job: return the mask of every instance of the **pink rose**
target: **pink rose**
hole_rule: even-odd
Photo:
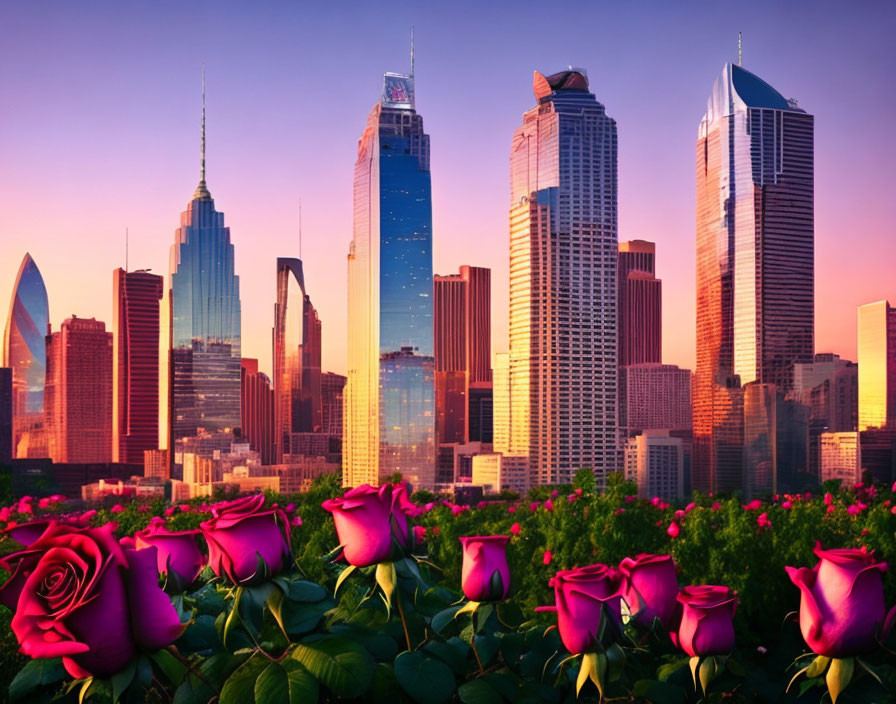
[[[671,522],[666,531],[669,536],[673,539],[677,538],[680,533],[680,528],[679,524],[673,521]],[[658,523],[661,525],[662,522]]]
[[[625,557],[620,564],[619,571],[623,578],[623,596],[631,612],[637,615],[637,620],[645,626],[650,626],[656,617],[666,629],[671,631],[676,625],[677,599],[679,588],[675,565],[670,555],[661,555],[639,554],[635,558]]]
[[[27,549],[4,558],[0,563],[13,574],[0,589],[0,602],[15,610],[11,625],[23,652],[33,658],[60,658],[71,677],[109,676],[123,669],[140,648],[157,650],[172,643],[184,630],[167,595],[157,586],[156,557],[153,551],[146,551],[145,556],[122,548],[112,535],[117,524],[109,523],[99,528],[79,528],[61,524],[52,524],[41,537]]]
[[[195,536],[202,532],[198,530],[172,532],[167,529],[165,520],[159,517],[154,517],[146,528],[134,534],[135,549],[142,550],[151,547],[157,548],[157,569],[159,573],[167,575],[168,583],[173,591],[180,592],[190,586],[204,566],[205,561],[199,549]]]
[[[248,585],[263,581],[278,573],[291,558],[289,525],[287,516],[282,509],[264,509],[265,496],[257,494],[227,502],[223,502],[212,507],[212,518],[199,524],[209,549],[209,565],[217,576],[227,576],[235,585]]]
[[[887,617],[884,598],[882,574],[887,568],[886,563],[876,561],[872,553],[857,549],[841,549],[823,550],[817,542],[813,553],[820,559],[813,569],[786,567],[788,575],[801,592],[800,615],[800,628],[806,643],[817,654],[835,658],[850,657],[873,650],[882,631],[884,637],[896,618],[896,606]]]
[[[426,528],[422,526],[415,526],[413,527],[415,539],[417,542],[421,542],[425,540],[426,534]]]
[[[490,601],[502,601],[508,597],[510,585],[510,573],[505,550],[511,536],[494,535],[492,536],[468,536],[459,538],[463,548],[462,577],[462,589],[467,599],[477,602]]]
[[[555,607],[538,607],[538,611],[556,611],[558,618],[558,628],[562,642],[569,652],[574,655],[593,650],[597,645],[597,635],[601,630],[604,619],[608,619],[606,626],[615,636],[621,632],[621,607],[622,589],[618,575],[613,569],[601,564],[581,568],[559,571],[551,581],[555,591]]]
[[[520,524],[515,522],[510,528],[510,531],[512,535],[519,535],[520,533],[521,528]]]
[[[737,599],[733,591],[725,586],[688,586],[682,588],[677,598],[682,607],[681,618],[677,635],[672,640],[691,657],[727,654],[733,648],[735,636],[733,622]]]
[[[40,538],[46,530],[54,521],[52,518],[44,518],[28,522],[15,524],[3,531],[7,535],[13,540],[26,547],[30,546]]]

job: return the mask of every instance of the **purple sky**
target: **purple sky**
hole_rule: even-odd
[[[112,328],[112,269],[124,265],[124,230],[130,229],[130,266],[166,273],[175,228],[197,183],[200,66],[208,64],[208,185],[233,234],[243,307],[243,352],[269,371],[276,256],[298,256],[298,202],[302,198],[306,283],[323,322],[325,368],[345,372],[346,255],[351,237],[351,185],[358,138],[379,92],[384,71],[406,71],[409,27],[417,27],[417,105],[432,140],[435,272],[446,274],[465,263],[493,268],[493,350],[506,350],[509,144],[523,112],[532,105],[532,69],[554,72],[570,64],[588,69],[592,90],[619,124],[620,238],[656,241],[659,275],[664,281],[664,361],[692,367],[694,358],[694,176],[696,131],[709,91],[724,62],[736,59],[738,30],[744,33],[744,65],[816,116],[816,349],[855,358],[855,309],[858,304],[896,296],[896,228],[892,214],[896,157],[893,30],[896,8],[892,2],[724,2],[690,3],[646,2],[406,2],[346,3],[31,2],[15,0],[0,5],[0,308],[5,316],[15,275],[24,251],[31,251],[47,282],[53,329],[72,313],[104,320]]]

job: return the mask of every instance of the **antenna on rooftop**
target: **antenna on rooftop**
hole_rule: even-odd
[[[743,56],[742,47],[742,32],[738,32],[738,66],[742,66],[742,60]]]

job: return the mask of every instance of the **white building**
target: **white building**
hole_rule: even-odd
[[[686,441],[679,437],[670,437],[669,430],[645,430],[644,432],[627,440],[624,450],[624,463],[626,479],[637,483],[639,497],[644,498],[660,497],[666,499],[683,498],[685,491],[685,471],[688,449]]]
[[[529,464],[527,456],[496,453],[475,455],[472,459],[472,484],[482,486],[486,493],[497,493],[503,490],[512,490],[524,496],[529,488]]]

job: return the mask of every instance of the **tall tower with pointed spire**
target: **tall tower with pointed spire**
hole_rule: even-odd
[[[203,448],[219,447],[240,430],[241,311],[239,292],[239,277],[235,274],[234,249],[223,213],[218,212],[206,184],[205,162],[206,150],[205,78],[203,69],[200,162],[200,180],[186,211],[182,214],[170,255],[170,276],[167,296],[169,311],[168,400],[168,447],[172,462],[172,476],[179,478],[185,451],[203,453]]]

